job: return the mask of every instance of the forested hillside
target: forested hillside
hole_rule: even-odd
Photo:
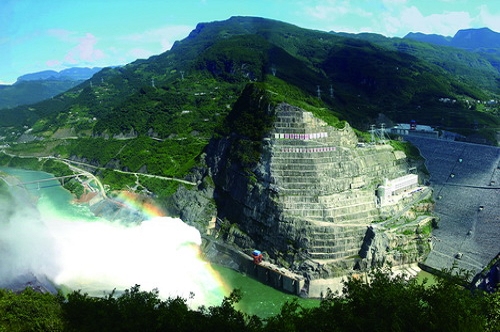
[[[185,177],[210,139],[220,127],[247,85],[258,83],[273,94],[275,100],[284,101],[320,113],[336,122],[345,120],[360,132],[368,130],[381,115],[393,122],[407,122],[411,120],[468,135],[478,135],[495,144],[500,121],[498,104],[486,104],[487,100],[497,100],[500,75],[480,54],[403,39],[387,38],[377,35],[343,35],[305,29],[286,23],[266,19],[247,17],[234,17],[225,21],[199,24],[186,38],[175,43],[171,50],[145,60],[138,60],[123,67],[103,69],[91,79],[56,97],[36,104],[16,108],[2,114],[1,134],[7,142],[24,142],[22,146],[13,147],[13,152],[28,151],[32,154],[45,155],[53,154],[87,160],[98,166],[115,167],[135,171],[141,169],[156,174]],[[168,154],[158,164],[158,146]],[[181,166],[175,160],[190,160]],[[98,150],[91,148],[97,144],[103,148]]]

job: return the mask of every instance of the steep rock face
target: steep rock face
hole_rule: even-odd
[[[238,230],[231,240],[242,249],[257,248],[266,251],[272,259],[296,269],[307,260],[310,267],[311,261],[319,266],[327,266],[342,270],[341,274],[355,266],[368,266],[385,260],[377,255],[360,257],[361,249],[365,242],[366,251],[383,252],[376,247],[384,245],[381,236],[367,236],[370,224],[390,212],[403,211],[408,201],[395,202],[387,206],[381,206],[376,193],[377,187],[387,179],[394,179],[407,174],[406,157],[400,152],[395,152],[389,145],[358,146],[356,135],[347,123],[342,129],[332,127],[309,112],[287,104],[279,104],[274,111],[274,125],[263,141],[263,149],[259,163],[250,173],[230,157],[234,136],[212,141],[206,158],[216,186],[215,197],[220,218],[228,220]],[[335,275],[335,271],[327,271],[327,275]],[[326,272],[320,269],[319,274]]]
[[[198,184],[195,190],[180,186],[174,195],[165,203],[165,207],[169,215],[177,216],[190,225],[196,227],[203,235],[207,230],[207,226],[209,222],[216,214],[216,208],[215,203],[213,200],[213,186],[202,181],[205,175],[195,172],[194,176],[188,180],[198,183]]]

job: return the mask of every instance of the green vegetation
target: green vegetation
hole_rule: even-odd
[[[395,276],[388,270],[376,269],[370,273],[369,283],[362,278],[351,277],[344,282],[343,294],[328,293],[316,307],[303,307],[295,300],[285,303],[278,314],[265,319],[248,315],[235,309],[235,305],[241,298],[241,292],[236,290],[219,305],[194,309],[189,308],[187,300],[182,298],[159,299],[158,291],[142,291],[137,284],[118,296],[114,293],[98,298],[76,291],[65,296],[38,293],[28,288],[19,294],[0,289],[0,331],[212,331],[216,330],[235,331],[433,331],[498,331],[500,327],[500,292],[488,293],[468,289],[458,285],[464,281],[463,275],[444,271],[443,276],[437,276],[431,283],[417,278],[408,280],[405,276]]]
[[[236,102],[232,110],[228,115],[224,123],[219,130],[219,134],[225,136],[230,136],[231,132],[236,135],[230,137],[233,143],[229,154],[230,162],[241,164],[246,171],[250,171],[256,164],[260,158],[262,150],[262,141],[266,133],[270,132],[274,120],[273,107],[269,94],[266,90],[266,85],[261,83],[253,83],[247,85],[240,97]]]
[[[64,163],[54,159],[42,159],[26,157],[12,157],[0,152],[0,166],[16,168],[28,170],[43,171],[52,174],[56,177],[61,176],[71,175],[75,173]],[[73,194],[78,198],[84,193],[84,189],[81,183],[74,179],[67,179],[62,182],[64,188]]]
[[[108,185],[111,190],[120,190],[134,188],[138,180],[141,185],[136,189],[139,191],[146,190],[154,194],[158,201],[161,201],[175,193],[180,183],[176,181],[170,181],[163,179],[139,175],[108,168],[102,167],[96,172],[102,181]],[[68,165],[56,159],[47,158],[13,157],[0,152],[0,166],[47,172],[56,176],[62,176],[74,174]],[[63,183],[64,188],[73,193],[76,197],[80,197],[83,193],[84,189],[80,182],[74,179],[65,179]],[[185,172],[195,163],[195,159],[187,160],[179,158],[184,161],[186,168],[178,167],[174,168],[180,172]],[[95,150],[97,156],[101,156],[106,153],[107,149]],[[163,144],[156,141],[147,139],[150,143],[159,144]],[[129,148],[133,150],[138,145],[132,144]],[[145,167],[143,163],[139,162],[138,168]],[[175,175],[180,173],[172,172]],[[181,149],[179,151],[187,152]],[[161,157],[159,153],[156,156]],[[107,161],[112,163],[112,160]]]
[[[420,159],[422,158],[419,151],[414,145],[409,142],[406,142],[394,140],[390,140],[389,143],[393,148],[394,150],[398,151],[402,151],[406,154],[407,158],[414,159]]]
[[[47,293],[40,293],[35,291],[30,288],[26,288],[22,293],[15,293],[11,291],[0,289],[0,331],[10,332],[25,331],[64,331],[63,314],[61,303],[63,298]]]
[[[432,232],[433,226],[431,222],[429,222],[425,224],[418,227],[416,231],[417,234],[427,235],[427,236],[431,234]]]
[[[133,185],[135,183],[136,177],[131,174],[123,173],[111,170],[104,170],[99,173],[103,182],[109,185],[111,190],[121,190]]]
[[[140,177],[140,183],[150,191],[156,195],[160,201],[164,198],[170,196],[176,192],[178,187],[181,185],[179,182],[173,181],[167,181],[155,178],[149,177]]]
[[[205,146],[208,141],[194,137],[187,137],[175,139],[161,140],[157,140],[143,136],[133,139],[121,140],[115,139],[93,138],[84,138],[77,140],[68,140],[54,149],[62,157],[76,157],[84,159],[89,163],[101,167],[117,168],[134,172],[141,170],[157,175],[175,177],[184,177],[188,172],[196,163],[197,158]]]
[[[54,159],[46,158],[42,159],[30,157],[24,157],[10,156],[4,153],[0,153],[0,166],[16,168],[28,170],[41,171],[53,174],[56,176],[62,176],[74,174],[67,165],[61,162]]]
[[[98,167],[178,178],[185,178],[199,161],[199,157],[213,136],[231,137],[238,142],[231,153],[232,163],[241,163],[244,170],[249,171],[258,160],[262,149],[262,139],[271,126],[273,106],[283,101],[311,112],[332,126],[343,128],[347,120],[361,138],[368,139],[365,132],[379,115],[383,114],[392,121],[407,122],[411,119],[496,143],[496,131],[500,124],[497,108],[476,101],[497,98],[499,75],[482,55],[410,41],[371,35],[342,35],[303,29],[286,23],[256,18],[234,17],[226,21],[199,24],[189,37],[176,43],[172,49],[162,54],[121,67],[103,69],[92,78],[92,85],[87,81],[56,97],[28,106],[21,106],[2,116],[0,136],[5,136],[5,141],[18,141],[29,127],[32,143],[12,144],[8,150],[17,155],[74,157]],[[102,175],[116,189],[134,185],[135,179],[102,171]],[[402,143],[391,143],[396,149],[401,149],[411,158],[418,154]],[[173,193],[174,185],[164,190],[158,185],[149,183],[163,194]],[[448,98],[457,102],[443,103],[439,98]]]
[[[27,125],[34,128],[35,133],[49,135],[62,128],[72,129],[81,137],[115,135],[119,134],[146,135],[164,138],[196,134],[208,139],[216,126],[220,124],[245,85],[249,81],[268,82],[271,91],[276,90],[282,101],[328,110],[341,120],[346,120],[354,127],[364,131],[381,112],[397,123],[412,120],[469,134],[479,134],[491,140],[495,138],[491,130],[499,127],[498,110],[477,101],[498,98],[498,72],[492,64],[497,62],[494,57],[483,54],[400,39],[368,34],[344,35],[303,29],[286,23],[256,18],[234,17],[226,21],[199,24],[189,37],[176,43],[171,50],[146,60],[139,60],[123,67],[104,69],[93,77],[93,86],[86,82],[57,97],[29,106],[20,107],[5,115],[18,120],[2,122],[3,126]],[[439,98],[448,98],[457,102],[444,104]],[[287,83],[287,90],[279,83],[275,86],[277,79]],[[321,90],[321,98],[317,98],[317,88]]]

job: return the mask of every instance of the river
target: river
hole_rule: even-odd
[[[70,289],[79,289],[90,294],[101,295],[114,289],[120,290],[139,284],[143,290],[158,289],[162,297],[183,296],[192,307],[216,305],[235,288],[239,288],[243,296],[237,308],[249,314],[267,317],[278,313],[282,305],[296,296],[280,292],[236,271],[201,260],[199,249],[201,238],[197,230],[174,218],[156,216],[140,224],[134,223],[112,222],[96,217],[86,205],[72,204],[72,195],[62,188],[57,180],[26,186],[31,198],[14,200],[10,207],[2,207],[8,210],[9,219],[0,236],[0,241],[12,257],[1,262],[0,273],[10,264],[9,271],[17,270],[21,273],[44,274],[59,287]],[[53,177],[49,174],[8,168],[0,168],[3,171],[25,182]],[[297,298],[304,307],[318,306],[319,300]],[[189,298],[192,291],[195,298]]]

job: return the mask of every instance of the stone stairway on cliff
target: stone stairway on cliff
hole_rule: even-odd
[[[307,246],[306,251],[312,259],[329,261],[352,258],[358,254],[368,225],[379,217],[375,192],[377,184],[381,184],[384,178],[393,178],[406,174],[406,164],[402,162],[402,158],[396,156],[391,147],[383,146],[358,147],[356,135],[347,123],[343,129],[331,127],[310,113],[289,105],[282,105],[277,108],[275,126],[270,139],[271,155],[271,180],[279,196],[278,201],[286,216],[306,221]]]

